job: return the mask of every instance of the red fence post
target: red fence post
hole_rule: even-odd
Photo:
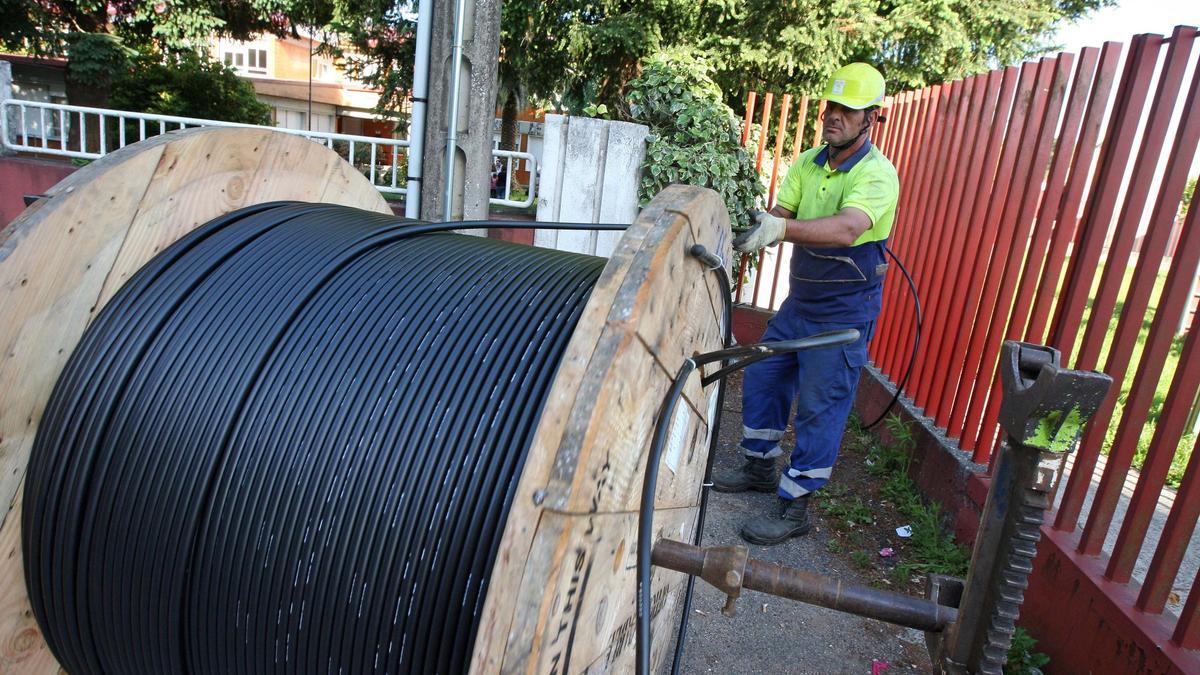
[[[940,169],[939,162],[944,146],[948,145],[947,134],[934,133],[945,125],[945,120],[949,118],[951,100],[956,90],[952,85],[935,85],[930,92],[919,141],[925,150],[916,159],[917,179],[911,182],[908,192],[912,196],[906,200],[908,207],[898,215],[893,228],[902,233],[909,232],[915,244],[911,249],[912,255],[907,262],[911,274],[918,285],[923,277],[925,265],[933,235],[923,218],[934,184],[934,177]],[[907,310],[912,307],[910,299],[902,294],[894,335],[889,340],[884,355],[884,363],[894,364],[899,355],[907,352],[912,343],[912,328],[915,322],[913,312]],[[895,372],[894,365],[889,368]]]
[[[1144,320],[1159,268],[1158,262],[1165,255],[1179,202],[1200,138],[1200,116],[1186,114],[1173,143],[1163,145],[1197,33],[1195,28],[1177,26],[1172,37],[1159,87],[1143,139],[1143,147],[1172,149],[1146,236],[1113,340],[1105,369],[1118,383],[1125,379]],[[1137,445],[1138,438],[1155,391],[1158,377],[1146,377],[1155,369],[1144,351],[1120,425],[1081,537],[1079,551],[1086,555],[1099,555]],[[1157,153],[1146,152],[1138,159],[1110,253],[1105,276],[1094,304],[1094,313],[1106,308],[1109,296],[1114,306],[1137,231],[1160,157]],[[1090,318],[1088,332],[1092,334],[1094,326],[1102,325],[1106,334],[1110,309]],[[1191,109],[1200,103],[1200,73],[1198,69],[1189,98]],[[1115,407],[1116,396],[1110,396],[1099,412],[1109,413],[1099,418],[1106,424]],[[1167,322],[1172,335],[1183,308],[1181,299],[1179,310]],[[1195,278],[1193,269],[1183,294],[1190,293],[1191,280]],[[1092,430],[1096,444],[1102,443],[1104,436]],[[1116,242],[1120,242],[1121,252],[1115,252]],[[1111,297],[1104,292],[1111,289]]]
[[[1200,200],[1193,196],[1179,246],[1172,260],[1171,269],[1160,299],[1114,445],[1110,462],[1123,461],[1136,447],[1176,332],[1178,319],[1187,309],[1200,260]],[[1175,453],[1185,428],[1200,377],[1200,365],[1193,354],[1183,354],[1157,423],[1154,436],[1133,496],[1126,511],[1106,575],[1111,580],[1122,584],[1129,581]],[[1172,179],[1181,174],[1185,178],[1200,137],[1200,117],[1194,116],[1183,121],[1188,128],[1170,161],[1160,194],[1159,207],[1173,203],[1170,196],[1180,181]],[[1193,80],[1192,105],[1200,104],[1200,73]],[[1152,222],[1151,230],[1170,231],[1173,221]],[[1195,342],[1200,326],[1193,323],[1188,342]],[[1157,269],[1144,262],[1139,268],[1151,273]],[[1089,521],[1083,536],[1084,541],[1093,522]],[[1103,481],[1098,494],[1105,496]]]
[[[1164,525],[1154,554],[1146,573],[1136,605],[1139,610],[1155,614],[1163,611],[1181,563],[1190,546],[1190,540],[1200,514],[1200,447],[1194,447],[1170,512]],[[1164,403],[1164,407],[1154,439],[1155,446],[1162,442],[1174,448],[1180,438],[1200,381],[1200,323],[1194,320],[1186,339],[1169,397]],[[1152,466],[1145,470],[1135,492],[1135,500],[1145,484],[1155,503],[1161,488],[1154,490],[1153,485],[1161,481],[1160,473],[1165,474],[1165,470],[1158,466]],[[1137,529],[1127,518],[1125,527],[1138,537],[1144,536],[1145,528]],[[1119,537],[1116,552],[1123,558],[1124,545]],[[1123,568],[1127,563],[1123,560],[1114,564]]]
[[[1133,39],[1121,80],[1093,185],[1067,272],[1063,296],[1060,300],[1050,335],[1050,344],[1064,353],[1064,362],[1069,362],[1090,292],[1124,179],[1129,160],[1134,156],[1133,144],[1163,38],[1156,35],[1138,35]],[[1095,367],[1075,360],[1074,368]]]
[[[812,145],[814,147],[821,144],[822,134],[823,119],[826,103],[824,99],[820,99],[818,103],[818,109],[815,121],[814,139]]]
[[[966,371],[975,374],[960,444],[974,449],[973,457],[976,462],[987,462],[991,447],[979,443],[984,405],[992,388],[1001,337],[1009,311],[1008,304],[1015,288],[1018,260],[1012,252],[1025,244],[1047,162],[1052,138],[1065,88],[1065,78],[1070,68],[1063,69],[1060,59],[1045,58],[1038,62],[1036,84],[1020,142],[1021,152],[1014,170],[1012,183],[1005,202],[998,238],[990,260],[987,278],[972,340],[979,357],[968,362],[979,365]],[[1061,86],[1054,85],[1061,77]]]
[[[1127,88],[1122,84],[1125,95],[1116,101],[1113,113],[1113,145],[1104,149],[1088,213],[1081,228],[1082,249],[1078,259],[1073,258],[1061,312],[1052,337],[1056,347],[1070,354],[1092,284],[1117,198],[1126,173],[1127,162],[1162,41],[1161,36],[1141,35],[1134,39],[1126,69]],[[1075,363],[1076,368],[1095,368],[1104,342],[1133,241],[1133,237],[1145,203],[1153,168],[1148,165],[1147,153],[1138,158],[1105,268],[1084,336],[1082,349]],[[1114,392],[1091,420],[1079,446],[1055,522],[1055,529],[1074,531],[1087,493],[1125,371],[1112,373],[1117,385]],[[1162,107],[1156,102],[1158,123],[1154,130],[1160,144],[1166,136]],[[1142,147],[1152,147],[1153,141],[1143,140]],[[1176,77],[1182,81],[1181,69]]]
[[[756,172],[761,172],[763,157],[766,145],[766,141],[770,130],[770,117],[773,101],[774,92],[766,92],[764,98],[760,118],[762,127],[758,141],[755,162],[755,168]]]
[[[994,71],[988,74],[987,94],[981,107],[978,135],[974,140],[980,153],[972,158],[971,174],[966,185],[972,192],[974,199],[962,200],[957,215],[960,246],[959,268],[964,270],[964,278],[968,280],[972,277],[970,262],[979,260],[982,253],[977,234],[971,224],[979,222],[990,199],[996,165],[998,161],[1008,114],[1012,104],[1016,82],[1015,68],[1004,72]],[[944,317],[945,322],[939,342],[934,348],[943,367],[934,376],[935,390],[941,393],[932,401],[930,413],[939,425],[945,427],[953,401],[954,392],[962,373],[961,357],[956,361],[955,346],[963,340],[958,328],[973,320],[974,307],[969,303],[974,297],[969,282],[954,289],[960,301],[951,303]],[[972,313],[965,314],[969,305]]]
[[[885,124],[894,125],[893,132],[894,143],[885,154],[892,162],[896,169],[901,188],[899,196],[901,200],[906,193],[906,182],[905,173],[902,168],[906,166],[914,119],[917,112],[920,92],[907,91],[897,97],[896,109]],[[896,295],[901,289],[903,283],[899,270],[894,270],[885,279],[883,293],[883,307],[876,329],[876,338],[870,343],[870,354],[873,361],[879,366],[885,340],[880,338],[894,322],[898,311]],[[901,257],[905,241],[904,237],[896,238],[893,233],[889,238],[889,246]],[[896,209],[896,217],[898,217],[902,206],[898,203]]]
[[[966,246],[970,227],[959,216],[960,208],[969,201],[964,199],[967,187],[977,185],[984,148],[978,138],[981,133],[986,134],[987,98],[991,88],[997,81],[997,77],[987,73],[970,79],[975,83],[966,110],[966,126],[962,135],[962,148],[952,167],[953,175],[949,194],[942,201],[938,219],[946,221],[945,231],[950,235],[938,248],[946,263],[940,284],[934,287],[930,305],[937,309],[926,323],[929,328],[926,352],[931,363],[944,364],[944,337],[957,329],[949,321],[955,307],[962,305],[954,298],[961,288],[961,273],[965,259],[963,252]],[[925,368],[919,381],[921,385],[918,394],[926,403],[926,414],[935,414],[944,381],[942,377],[943,368]]]
[[[1071,150],[1077,142],[1090,84],[1095,71],[1098,49],[1086,48],[1080,53],[1080,63],[1076,71],[1067,109],[1053,154],[1053,163],[1042,186],[1030,185],[1026,190],[1043,191],[1040,205],[1025,254],[1025,258],[1008,320],[1004,340],[1020,340],[1025,333],[1033,300],[1043,268],[1059,266],[1063,259],[1047,258],[1046,254],[1054,227],[1054,220],[1060,209],[1066,177],[1073,155]],[[979,443],[980,449],[991,448],[995,437],[1000,400],[994,387],[983,420]],[[1030,211],[1022,211],[1018,223],[1029,222],[1033,205],[1026,201]],[[1052,111],[1047,120],[1051,122],[1050,132],[1056,124],[1058,112],[1052,104]],[[1062,87],[1066,86],[1069,73],[1062,72],[1059,81]],[[1011,266],[1006,268],[1006,275],[1016,268]],[[1053,139],[1045,139],[1048,146]],[[1035,165],[1034,179],[1038,175]]]
[[[1018,252],[1024,250],[1027,261],[1039,256],[1028,244],[1043,190],[1055,136],[1074,59],[1074,54],[1062,53],[1053,61],[1054,71],[1044,112],[1040,112],[1040,128],[1031,154],[1032,158],[1008,249],[1011,253],[1004,261],[998,296],[987,331],[983,360],[980,369],[981,381],[976,383],[975,393],[981,395],[976,415],[982,415],[982,422],[977,433],[976,457],[990,457],[997,426],[999,406],[999,383],[996,379],[996,366],[1000,350],[1014,307],[1014,298],[1021,283],[1031,287],[1036,281],[1036,272],[1030,277],[1021,277],[1022,261]]]
[[[953,100],[949,108],[954,120],[943,132],[950,138],[938,167],[942,170],[926,214],[929,218],[923,223],[934,235],[929,261],[926,267],[924,291],[921,295],[926,325],[934,324],[947,308],[942,299],[942,291],[948,270],[944,254],[953,236],[955,222],[947,218],[947,206],[956,184],[962,180],[953,178],[953,172],[960,172],[968,144],[962,141],[971,106],[970,102],[979,78],[973,77],[952,84]],[[928,404],[929,382],[937,365],[927,346],[920,358],[920,369],[910,388],[911,398],[923,407]]]
[[[791,160],[794,164],[802,149],[803,143],[803,137],[809,104],[809,99],[807,95],[802,95],[798,107],[798,117],[796,129],[793,139],[793,150]]]
[[[1065,265],[1068,248],[1074,239],[1079,217],[1078,212],[1085,192],[1107,106],[1117,74],[1117,68],[1123,47],[1122,43],[1106,42],[1101,52],[1100,60],[1088,100],[1083,126],[1074,149],[1067,186],[1055,220],[1055,228],[1047,257],[1053,264],[1047,264],[1040,283],[1025,338],[1028,342],[1044,343],[1047,339],[1046,333]],[[1081,58],[1088,53],[1090,49],[1084,49]]]
[[[783,146],[787,131],[788,118],[790,110],[791,94],[784,94],[781,103],[781,109],[777,128],[767,205],[769,209],[775,207],[775,201]],[[779,283],[780,273],[783,266],[783,254],[784,242],[781,241],[773,247],[774,255],[774,270],[772,276],[768,306],[774,310]],[[760,270],[762,264],[760,257]]]
[[[995,257],[995,245],[998,240],[1003,204],[1007,203],[1019,156],[1023,154],[1022,135],[1034,96],[1038,67],[1037,63],[1026,63],[1019,67],[1015,102],[1007,117],[1007,124],[1003,135],[999,162],[992,185],[992,195],[999,195],[1000,203],[989,199],[979,221],[974,221],[979,230],[978,243],[967,294],[968,307],[964,309],[964,322],[978,326],[990,304],[987,282],[993,278],[988,272],[990,265],[983,262]],[[974,438],[963,435],[968,394],[973,381],[968,377],[970,364],[978,364],[981,359],[983,334],[974,334],[956,340],[955,356],[951,362],[956,368],[959,363],[966,364],[958,384],[946,430],[948,435],[960,438],[960,448],[970,450]]]
[[[1004,142],[1013,125],[1011,118],[1021,71],[1016,66],[1003,70],[998,93],[994,101],[989,97],[986,105],[995,111],[990,118],[990,130],[983,159],[979,162],[981,171],[976,188],[975,198],[968,211],[959,212],[966,227],[969,223],[973,231],[964,253],[964,260],[973,261],[964,277],[966,284],[957,292],[961,301],[953,304],[947,321],[951,328],[943,333],[942,395],[939,404],[938,424],[951,433],[955,433],[948,421],[955,400],[954,395],[964,376],[965,356],[968,344],[965,335],[953,331],[955,326],[971,325],[974,321],[985,271],[981,263],[987,256],[995,239],[998,219],[989,221],[988,215],[992,208],[994,190],[1006,146]]]
[[[741,145],[744,147],[748,144],[750,135],[751,127],[753,120],[754,105],[756,100],[757,92],[751,91],[747,93],[746,111],[744,116]]]
[[[782,99],[773,157],[773,161],[769,185],[767,205],[769,209],[774,206],[781,158],[784,141],[786,136],[788,117],[791,100],[791,94],[784,94]]]

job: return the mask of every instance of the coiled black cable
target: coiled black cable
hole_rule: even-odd
[[[416,223],[342,207],[279,203],[247,208],[202,226],[154,258],[106,305],[71,356],[45,409],[27,473],[22,537],[27,584],[35,616],[54,654],[69,672],[237,673],[296,672],[458,672],[466,669],[502,528],[540,412],[563,351],[603,265],[602,259],[441,232],[464,224]]]

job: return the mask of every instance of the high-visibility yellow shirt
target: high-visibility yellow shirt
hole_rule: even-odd
[[[788,172],[777,194],[776,204],[794,213],[796,219],[810,219],[834,215],[846,207],[853,207],[862,211],[870,218],[872,226],[855,241],[855,245],[887,239],[890,234],[899,194],[899,183],[896,171],[891,163],[869,140],[837,170],[829,167],[827,147],[819,146],[808,150],[801,154]]]
[[[847,207],[857,208],[868,216],[872,225],[849,247],[821,247],[797,245],[792,249],[787,307],[815,320],[850,325],[873,321],[881,309],[883,279],[887,269],[885,247],[894,220],[899,191],[897,174],[891,162],[868,141],[837,169],[829,167],[827,148],[823,146],[804,151],[790,169],[777,195],[777,204],[794,213],[796,219],[812,219],[834,215]]]

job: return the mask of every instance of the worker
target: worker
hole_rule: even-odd
[[[895,212],[900,184],[893,164],[870,142],[870,130],[880,119],[885,93],[884,77],[868,63],[852,63],[835,71],[824,87],[823,144],[802,153],[788,171],[771,212],[756,214],[754,226],[734,239],[733,246],[741,252],[753,252],[783,241],[793,243],[788,296],[767,326],[763,342],[797,339],[832,330],[858,329],[859,339],[848,345],[777,355],[747,367],[744,378],[742,447],[746,459],[740,469],[714,476],[713,489],[724,492],[778,492],[779,508],[748,520],[741,528],[742,537],[753,544],[772,545],[809,532],[808,498],[830,479],[877,317],[881,307],[883,278],[886,270],[885,249]],[[776,465],[793,401],[798,405],[794,424],[795,442],[786,471],[776,477]]]

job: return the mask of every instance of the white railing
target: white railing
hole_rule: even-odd
[[[500,162],[504,168],[502,174],[504,178],[503,185],[498,184],[502,197],[498,198],[494,197],[489,200],[491,204],[524,208],[532,205],[535,197],[535,186],[537,182],[537,161],[535,156],[527,152],[492,149],[493,160]],[[523,199],[514,201],[514,173],[523,159],[529,174],[528,184],[525,188],[526,193]]]
[[[381,193],[391,196],[406,196],[409,140],[381,138],[253,125],[220,121],[13,99],[6,99],[0,108],[0,140],[7,150],[84,159],[96,159],[132,143],[179,129],[206,127],[268,128],[281,132],[301,136],[322,144],[336,152],[369,179]],[[494,205],[529,207],[535,198],[536,158],[530,153],[494,150],[493,155],[507,166],[507,180],[501,195],[488,200]],[[513,160],[526,160],[531,178],[523,199],[514,199]],[[78,125],[77,138],[71,139],[71,125]],[[89,122],[92,135],[89,139]]]

